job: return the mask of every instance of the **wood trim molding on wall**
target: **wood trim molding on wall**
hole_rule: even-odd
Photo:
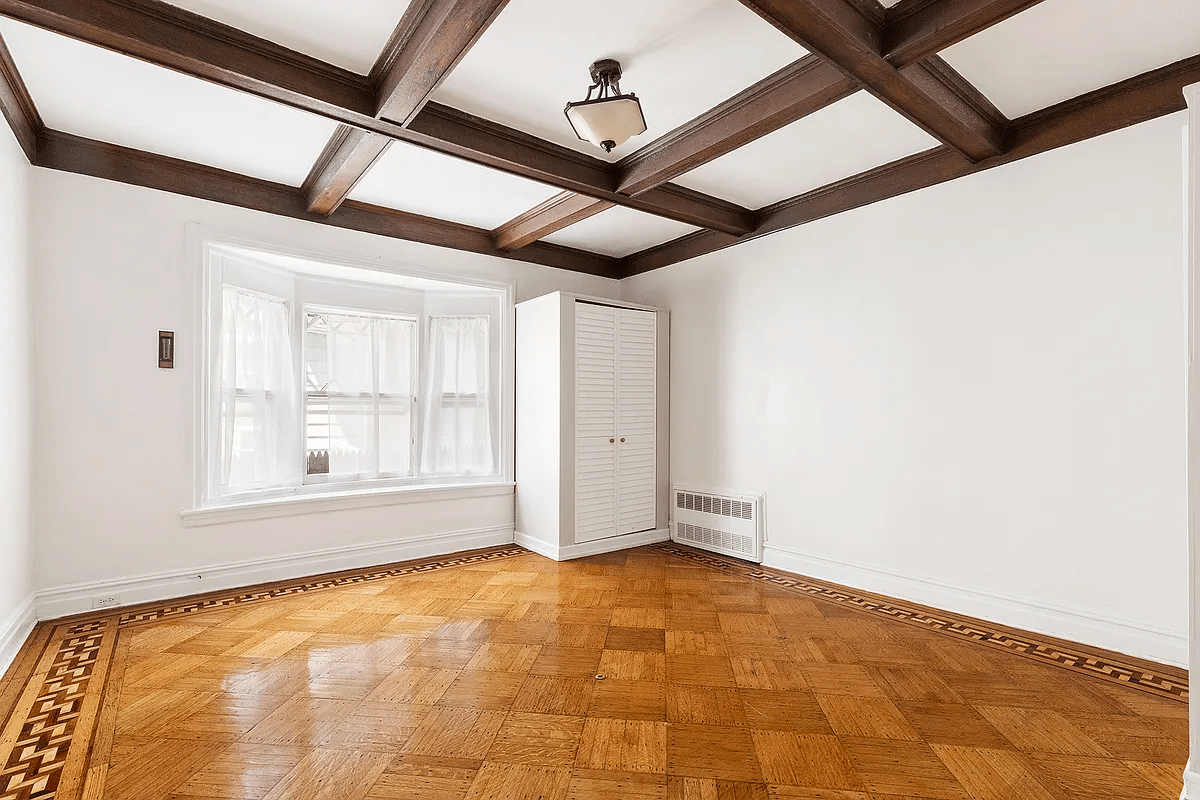
[[[4,40],[0,36],[0,112],[8,122],[18,143],[29,161],[33,162],[38,144],[38,137],[44,126],[39,113],[20,75]]]
[[[274,214],[395,238],[505,258],[515,257],[493,247],[488,230],[348,200],[332,216],[309,213],[303,194],[296,188],[221,170],[216,168],[53,131],[46,131],[40,140],[35,166],[96,177]],[[522,250],[520,260],[605,277],[614,277],[617,260],[601,254],[540,242],[535,248]]]

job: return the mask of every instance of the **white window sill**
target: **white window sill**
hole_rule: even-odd
[[[511,482],[441,486],[424,486],[394,487],[349,493],[313,494],[265,499],[231,505],[181,511],[180,516],[185,527],[216,525],[232,522],[273,518],[277,517],[342,510],[463,499],[511,496],[515,490],[515,484]]]

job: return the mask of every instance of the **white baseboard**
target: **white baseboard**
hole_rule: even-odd
[[[1076,642],[1084,643],[1162,663],[1187,667],[1189,655],[1187,634],[1078,610],[1050,605],[1033,600],[1008,596],[821,556],[807,554],[774,545],[768,541],[764,546],[764,565],[910,601]]]
[[[35,593],[31,591],[24,601],[5,619],[0,622],[0,677],[4,674],[16,658],[21,648],[32,631],[37,621],[35,609]]]
[[[545,557],[555,560],[562,560],[558,558],[559,547],[555,544],[551,544],[529,536],[519,531],[514,531],[514,540],[515,543]]]
[[[654,530],[602,539],[575,545],[561,546],[533,538],[520,532],[515,532],[514,541],[518,544],[555,561],[564,561],[594,555],[617,551],[669,540],[669,529],[656,529]]]
[[[93,610],[93,598],[100,596],[116,596],[118,607],[307,576],[447,554],[467,550],[513,543],[513,527],[508,525],[451,532],[403,540],[349,546],[241,562],[202,566],[191,569],[61,586],[38,591],[36,599],[37,619],[46,620]]]

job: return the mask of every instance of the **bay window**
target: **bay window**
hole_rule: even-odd
[[[374,270],[215,241],[203,244],[205,274],[202,459],[203,483],[198,505],[212,507],[294,495],[344,493],[505,480],[507,443],[502,417],[503,364],[511,310],[511,290]]]

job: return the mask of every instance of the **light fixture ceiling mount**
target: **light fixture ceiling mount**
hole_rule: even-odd
[[[632,137],[644,132],[647,128],[639,101],[633,93],[621,94],[619,83],[622,75],[621,63],[612,59],[602,59],[593,63],[589,70],[592,81],[584,101],[568,102],[564,112],[578,137],[609,152]]]

